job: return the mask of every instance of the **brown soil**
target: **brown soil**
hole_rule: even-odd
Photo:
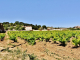
[[[36,44],[32,46],[33,45],[30,45],[22,39],[18,37],[18,39],[17,37],[18,42],[14,42],[8,39],[10,37],[7,35],[7,31],[6,34],[6,35],[3,41],[0,41],[0,49],[2,52],[2,49],[6,49],[8,46],[10,50],[14,50],[18,48],[16,47],[18,47],[23,51],[27,49],[27,53],[29,54],[33,54],[33,52],[35,56],[36,55],[38,59],[45,58],[43,59],[52,60],[76,60],[80,59],[80,47],[76,48],[73,48],[72,41],[71,43],[72,38],[70,39],[70,43],[69,41],[65,47],[64,46],[60,46],[60,43],[54,44],[50,38],[50,40],[51,42],[40,41],[40,43],[37,39],[36,42]]]

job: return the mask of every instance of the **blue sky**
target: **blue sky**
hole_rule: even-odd
[[[0,0],[0,22],[11,22],[9,23],[13,22],[14,23],[15,21],[19,21],[21,22],[33,24],[36,25],[34,24],[43,25],[57,27],[71,27],[75,26],[80,25],[80,0]]]

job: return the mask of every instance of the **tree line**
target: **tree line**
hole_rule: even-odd
[[[2,23],[5,30],[14,30],[12,29],[19,30],[25,30],[25,27],[23,26],[32,26],[32,29],[37,30],[47,29],[46,25],[40,26],[42,25],[36,25],[38,24],[35,25],[22,22],[16,21],[15,22],[15,23],[4,22]]]

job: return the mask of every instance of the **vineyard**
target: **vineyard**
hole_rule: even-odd
[[[21,37],[19,38],[23,39],[31,45],[35,45],[36,41],[35,43],[36,40],[50,42],[48,41],[52,38],[53,43],[59,42],[59,44],[60,42],[62,46],[66,46],[69,41],[70,43],[70,38],[73,37],[72,42],[73,42],[72,45],[73,43],[75,47],[79,46],[80,44],[80,31],[9,31],[8,34],[10,38],[10,40],[14,40],[12,41],[17,42],[17,37]],[[3,35],[2,39],[4,37]]]
[[[3,52],[4,54],[6,50],[7,52],[8,53],[10,52],[10,54],[8,54],[7,53],[7,57],[12,56],[12,58],[14,54],[14,57],[17,57],[13,59],[16,60],[20,60],[18,59],[26,60],[26,56],[30,57],[30,59],[28,60],[40,60],[38,59],[43,60],[50,60],[48,59],[53,60],[53,59],[56,60],[80,60],[80,51],[79,53],[80,49],[80,31],[74,30],[68,30],[64,31],[8,31],[5,33],[0,33],[0,58],[2,58],[4,60],[5,60],[4,57],[1,57],[3,56]],[[21,50],[24,51],[26,50],[27,52],[28,53],[27,55],[25,51],[25,53],[23,52],[21,52]],[[34,57],[32,53],[38,57],[36,58]],[[10,59],[6,58],[8,60],[12,60]],[[17,50],[16,50],[14,49],[18,49],[18,52]],[[24,54],[26,55],[22,55],[20,54]],[[19,55],[15,54],[18,53]],[[18,48],[19,48],[21,49],[19,50]],[[22,56],[23,56],[25,57],[23,58]],[[11,53],[12,55],[10,55]],[[2,55],[1,54],[2,52]]]

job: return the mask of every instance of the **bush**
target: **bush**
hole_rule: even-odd
[[[25,30],[25,27],[20,27],[19,30]]]
[[[8,30],[8,28],[6,27],[3,28],[6,30]]]
[[[10,27],[10,30],[13,30],[14,27]]]
[[[16,27],[15,30],[19,30],[19,27]]]

